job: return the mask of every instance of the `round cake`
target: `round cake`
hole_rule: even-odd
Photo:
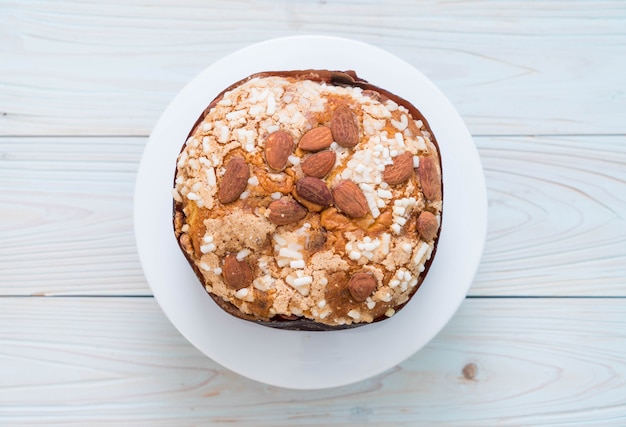
[[[194,125],[177,160],[173,191],[174,231],[182,251],[209,295],[231,315],[272,327],[300,330],[333,330],[363,325],[391,317],[414,296],[427,273],[435,254],[442,216],[442,181],[440,153],[434,136],[422,114],[411,103],[358,77],[353,71],[302,70],[258,73],[229,86],[211,102]]]

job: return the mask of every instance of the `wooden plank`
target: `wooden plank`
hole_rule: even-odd
[[[63,293],[98,294],[149,294],[136,252],[133,235],[132,210],[134,183],[137,167],[146,138],[82,138],[60,137],[56,138],[32,138],[0,139],[0,201],[1,211],[0,234],[2,242],[0,249],[0,293],[6,295],[37,295]]]
[[[488,235],[483,259],[471,293],[477,295],[626,295],[626,174],[626,137],[560,137],[498,138],[476,138],[484,168],[488,190],[489,209]]]
[[[474,426],[479,425],[518,426],[522,425],[621,426],[626,422],[626,362],[622,354],[626,343],[626,299],[467,299],[453,320],[428,346],[389,372],[353,385],[320,391],[292,391],[259,384],[227,371],[195,350],[169,323],[152,298],[18,298],[0,297],[0,425],[99,425],[117,423],[124,425],[209,425],[224,424],[253,426],[340,425]]]
[[[148,135],[163,109],[184,84],[212,62],[241,47],[273,37],[303,34],[320,34],[353,38],[385,48],[421,69],[445,92],[466,120],[473,134],[613,134],[626,132],[626,122],[621,119],[626,108],[626,47],[624,29],[626,10],[622,2],[584,0],[574,4],[560,0],[529,2],[514,0],[498,2],[415,2],[403,0],[382,3],[367,1],[354,5],[351,1],[315,2],[267,2],[218,0],[208,3],[197,0],[148,4],[143,1],[77,2],[64,0],[56,2],[4,0],[0,13],[0,135]]]
[[[476,137],[485,172],[489,201],[489,224],[485,254],[470,295],[545,295],[626,296],[626,137]],[[0,294],[5,295],[109,295],[150,294],[137,258],[132,227],[132,202],[135,173],[146,138],[0,138],[0,234],[3,244],[0,248]]]

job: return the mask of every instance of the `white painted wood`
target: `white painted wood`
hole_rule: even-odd
[[[467,299],[449,325],[427,347],[397,367],[381,375],[353,385],[322,391],[292,391],[258,384],[225,370],[198,352],[169,324],[152,298],[18,298],[0,297],[0,425],[101,425],[115,422],[125,425],[213,425],[222,423],[256,426],[330,425],[483,426],[557,425],[562,426],[623,426],[626,421],[626,359],[622,356],[626,343],[626,299]],[[473,379],[470,371],[467,364],[476,365]]]
[[[0,287],[0,295],[39,295],[64,293],[95,294],[149,294],[135,248],[132,220],[132,205],[135,175],[146,138],[85,138],[61,137],[57,138],[0,138]]]
[[[473,134],[613,134],[626,132],[624,113],[626,109],[626,46],[624,32],[626,9],[621,1],[543,1],[459,2],[369,1],[289,1],[263,2],[247,0],[188,0],[181,2],[110,1],[98,2],[4,0],[0,6],[0,135],[148,135],[165,106],[186,82],[211,63],[238,48],[273,37],[301,34],[322,34],[349,37],[385,48],[418,67],[445,92],[467,121]]]
[[[148,2],[144,0],[93,2],[88,1],[0,0],[0,426],[37,425],[194,425],[281,426],[305,425],[380,426],[626,426],[626,162],[626,4],[622,1],[464,1],[307,1],[195,0]],[[432,343],[396,368],[358,384],[325,391],[290,391],[258,384],[230,372],[198,353],[170,324],[152,298],[138,261],[132,230],[132,198],[136,171],[147,136],[170,99],[203,68],[234,50],[268,38],[301,34],[322,34],[349,37],[383,47],[418,67],[440,87],[462,114],[474,135],[485,170],[489,199],[489,230],[483,259],[468,298],[452,321]],[[542,298],[557,296],[600,297],[596,298]]]
[[[626,137],[475,137],[485,171],[489,201],[489,227],[484,257],[470,294],[475,295],[555,295],[626,296]],[[136,255],[132,225],[132,202],[135,173],[146,138],[83,137],[63,138],[6,138],[0,138],[0,238],[0,295],[109,295],[150,294]]]
[[[626,171],[626,136],[614,137],[596,137],[476,138],[485,173],[488,190],[489,210],[488,235],[483,259],[471,293],[477,295],[626,295]]]

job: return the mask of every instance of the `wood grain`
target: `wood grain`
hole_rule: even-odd
[[[274,37],[303,34],[320,34],[353,38],[385,48],[419,68],[438,85],[462,114],[474,134],[613,134],[626,132],[626,123],[619,118],[626,109],[626,45],[622,40],[626,9],[621,2],[586,0],[572,3],[559,0],[536,2],[511,1],[431,2],[394,1],[382,3],[372,1],[266,2],[217,0],[209,3],[197,0],[172,3],[147,3],[143,1],[80,2],[76,1],[4,1],[0,10],[0,55],[8,60],[0,60],[0,135],[148,135],[161,112],[178,91],[207,65],[241,47]]]
[[[0,345],[0,426],[99,425],[167,426],[204,425],[269,426],[573,426],[623,427],[626,423],[626,99],[626,6],[623,1],[443,1],[289,1],[213,0],[149,1],[0,0]],[[144,145],[161,112],[182,87],[208,65],[239,48],[268,38],[315,33],[352,38],[384,48],[419,68],[450,98],[473,132],[485,172],[489,201],[489,224],[485,252],[469,296],[447,327],[425,348],[395,368],[358,384],[322,391],[288,391],[247,380],[214,363],[189,344],[169,322],[151,296],[135,250],[132,219],[134,179]]]
[[[226,370],[198,352],[171,326],[152,298],[4,298],[0,299],[0,425],[54,424],[101,425],[117,422],[139,425],[246,425],[255,426],[336,425],[513,426],[527,425],[620,426],[626,419],[626,360],[622,357],[626,341],[626,299],[556,299],[467,299],[449,325],[427,347],[389,372],[356,384],[324,391],[293,391],[258,384]]]
[[[614,137],[580,137],[476,138],[485,172],[488,189],[489,211],[488,236],[481,266],[471,293],[477,295],[626,295],[626,168],[626,136]]]
[[[485,252],[470,295],[510,295],[626,296],[626,137],[475,137],[486,175],[489,203],[489,225]],[[6,138],[0,138],[0,202],[2,209],[0,260],[0,295],[150,295],[136,253],[132,225],[132,202],[135,174],[146,139],[109,137],[39,138]]]
[[[0,295],[38,295],[62,293],[99,294],[149,294],[138,259],[134,242],[132,220],[132,202],[136,170],[146,138],[84,138],[58,137],[54,138],[0,138],[0,201],[1,211],[0,234],[2,242],[0,249]]]

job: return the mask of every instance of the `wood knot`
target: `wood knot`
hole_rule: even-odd
[[[477,365],[473,363],[468,363],[463,367],[462,372],[464,378],[468,380],[473,380],[475,377],[477,373],[478,369]]]

